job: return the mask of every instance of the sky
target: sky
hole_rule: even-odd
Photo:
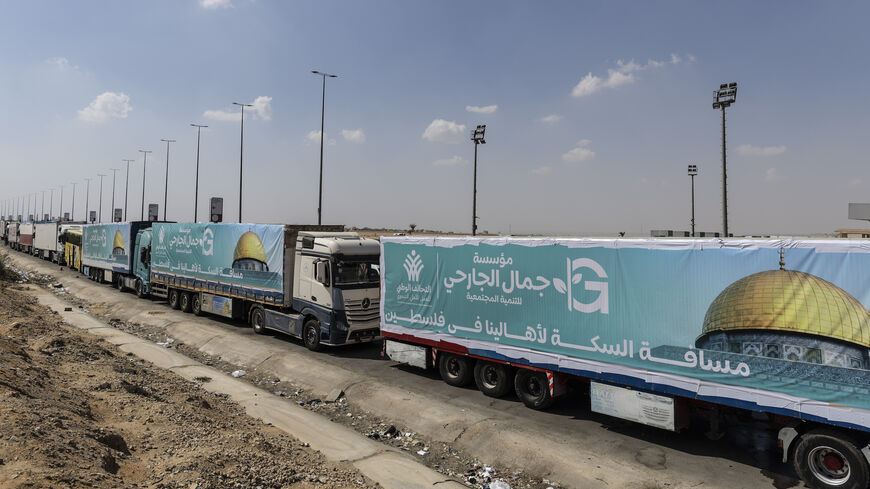
[[[103,173],[102,220],[110,220],[112,168],[116,168],[115,207],[123,207],[129,158],[129,219],[141,216],[144,149],[145,204],[158,203],[162,219],[165,187],[169,221],[194,220],[197,130],[190,123],[209,125],[201,132],[198,220],[208,219],[208,197],[223,197],[225,222],[239,219],[240,110],[233,102],[247,103],[244,128],[242,219],[246,222],[309,224],[317,222],[322,80],[312,69],[338,75],[326,80],[322,223],[364,227],[471,232],[474,148],[469,132],[486,123],[486,143],[478,148],[477,197],[478,230],[494,233],[580,235],[648,235],[651,229],[689,230],[691,198],[687,164],[696,164],[695,215],[697,231],[722,230],[721,112],[712,108],[713,92],[721,83],[738,82],[737,101],[727,111],[729,232],[740,235],[818,234],[867,224],[846,219],[848,202],[870,202],[868,156],[867,47],[870,4],[863,2],[652,2],[387,1],[153,0],[149,2],[0,0],[0,94],[0,204],[35,195],[37,209],[58,213],[72,210],[72,182],[76,182],[75,218],[100,205],[99,173]]]

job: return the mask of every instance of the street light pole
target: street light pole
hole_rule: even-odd
[[[698,170],[696,165],[690,164],[688,167],[688,174],[691,178],[691,236],[695,238],[695,210],[694,187],[694,178],[697,174]]]
[[[166,142],[167,147],[166,158],[165,188],[164,191],[164,221],[168,220],[167,219],[167,207],[168,185],[168,179],[169,157],[169,150],[170,144],[177,141],[173,139],[161,139],[161,141]]]
[[[471,139],[474,143],[474,166],[473,189],[473,205],[472,228],[472,236],[476,235],[477,224],[476,207],[477,181],[477,162],[478,144],[486,144],[485,138],[485,133],[486,125],[478,125],[476,129],[472,130]]]
[[[74,212],[75,192],[76,186],[76,182],[72,182],[71,185],[73,186],[72,195],[71,216],[71,221],[75,221]]]
[[[100,178],[100,195],[99,199],[98,216],[98,223],[102,223],[101,213],[102,207],[102,197],[103,181],[103,177],[107,175],[105,174],[97,174]]]
[[[109,170],[113,171],[113,175],[112,198],[112,202],[110,212],[112,222],[114,222],[114,210],[115,190],[115,186],[116,172],[120,170],[118,169],[112,168]]]
[[[243,166],[243,147],[244,125],[244,111],[245,107],[252,107],[252,104],[246,104],[235,102],[232,104],[241,106],[241,124],[240,147],[240,163],[239,192],[239,223],[243,222],[242,221],[242,188]]]
[[[63,195],[64,185],[61,185],[60,188],[61,193],[60,196],[60,212],[59,216],[62,222],[64,220],[63,211]]]
[[[321,138],[320,147],[320,176],[319,183],[318,206],[318,225],[322,224],[322,194],[323,172],[323,155],[324,147],[325,113],[325,81],[327,77],[334,78],[338,76],[313,70],[312,73],[322,77],[322,102],[321,125],[321,130],[320,134]]]
[[[85,222],[87,223],[89,220],[89,185],[91,178],[85,178],[86,182],[86,205]]]
[[[207,128],[207,125],[202,125],[191,123],[190,125],[197,128],[197,140],[196,163],[195,193],[194,212],[194,218],[193,222],[196,223],[197,221],[198,199],[198,183],[199,173],[200,151],[200,134],[202,128]]]
[[[723,220],[723,237],[729,237],[728,222],[727,193],[726,149],[726,123],[725,114],[726,108],[736,101],[737,87],[737,83],[733,82],[729,84],[721,84],[718,90],[714,90],[714,98],[713,109],[721,109],[722,127],[721,126],[722,136],[722,192],[723,212],[722,216]]]
[[[44,204],[45,190],[42,190],[42,196],[41,213],[41,217],[45,218],[44,211]]]
[[[144,212],[145,190],[145,173],[147,162],[147,154],[153,152],[149,150],[139,150],[139,152],[143,153],[144,157],[143,162],[143,178],[142,199],[142,203],[141,207],[140,220],[144,221]]]
[[[132,159],[122,159],[127,163],[126,172],[125,197],[124,202],[124,221],[127,221],[128,194],[129,186],[129,171],[130,163],[136,160]]]

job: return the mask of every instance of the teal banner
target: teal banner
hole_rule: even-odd
[[[98,224],[84,225],[82,229],[82,243],[83,265],[90,266],[125,273],[130,273],[131,259],[135,251],[131,244],[131,231],[134,223],[126,223]]]
[[[763,240],[677,240],[385,238],[382,245],[382,332],[397,339],[415,339],[435,345],[448,343],[474,354],[604,379],[632,379],[649,388],[729,397],[750,404],[777,404],[781,410],[829,417],[819,412],[819,401],[870,410],[870,273],[870,248],[865,243],[846,240],[791,241]],[[852,410],[845,421],[870,427],[870,414]]]
[[[155,223],[153,227],[152,250],[152,271],[200,280],[214,284],[271,292],[270,296],[281,295],[283,289],[284,226],[279,225],[246,224],[240,223],[199,223],[193,224]]]

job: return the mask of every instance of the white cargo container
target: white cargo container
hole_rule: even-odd
[[[33,254],[43,259],[54,261],[58,246],[58,222],[42,222],[35,224],[35,234],[33,242],[34,251]]]

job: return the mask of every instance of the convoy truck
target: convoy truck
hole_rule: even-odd
[[[31,221],[17,224],[17,239],[13,249],[29,254],[32,253],[34,234],[34,225]]]
[[[152,223],[147,221],[135,221],[118,223],[83,225],[81,241],[81,271],[91,279],[100,282],[109,282],[121,289],[135,284],[135,277],[133,273],[135,262],[135,239],[139,230],[149,228]]]
[[[33,254],[38,257],[46,260],[55,261],[58,248],[58,239],[59,223],[54,221],[47,222],[39,222],[35,224],[35,230],[33,242]]]
[[[372,341],[379,336],[379,247],[377,240],[360,238],[358,234],[344,231],[343,226],[274,225],[231,223],[154,223],[151,229],[141,228],[135,233],[135,263],[131,264],[131,274],[121,277],[123,286],[132,288],[140,295],[150,294],[166,298],[171,307],[198,314],[208,313],[247,321],[258,334],[273,330],[301,338],[308,349],[317,350],[326,345],[339,345]],[[86,226],[85,257],[89,241]]]
[[[6,230],[7,228],[6,238],[8,246],[13,249],[17,249],[18,237],[18,232],[19,222],[15,221],[12,221],[7,223]]]
[[[57,243],[57,250],[55,256],[55,262],[82,272],[82,224],[65,223],[60,225],[58,233]]]
[[[870,481],[870,276],[870,248],[861,240],[452,238],[382,237],[381,329],[387,354],[396,361],[425,368],[437,368],[446,383],[458,386],[474,383],[483,394],[499,398],[513,391],[529,408],[544,409],[569,390],[588,392],[590,410],[671,431],[683,430],[700,417],[711,433],[720,432],[728,419],[764,420],[777,433],[783,462],[792,461],[799,476],[811,487],[865,489]]]
[[[0,241],[1,241],[5,243],[7,242],[7,231],[8,233],[7,226],[9,221],[5,220],[0,220]]]

